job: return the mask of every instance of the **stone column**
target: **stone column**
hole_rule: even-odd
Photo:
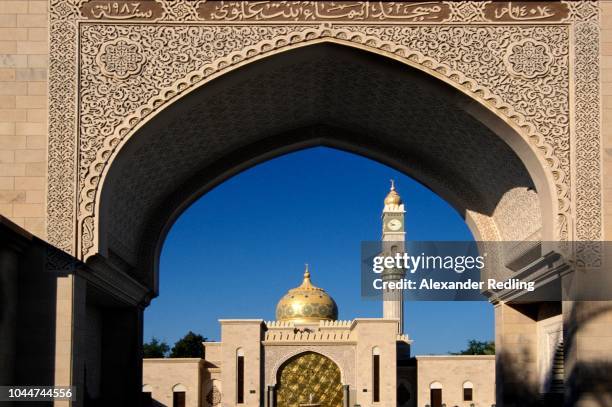
[[[349,396],[349,385],[343,385],[343,407],[349,407],[349,401],[350,403]]]
[[[275,407],[275,386],[268,386],[268,398],[267,396],[268,403],[268,407]]]

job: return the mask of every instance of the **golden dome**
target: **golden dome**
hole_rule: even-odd
[[[278,303],[276,309],[276,319],[279,321],[291,321],[301,323],[306,323],[313,322],[317,323],[321,320],[336,320],[338,312],[337,306],[334,300],[322,289],[313,285],[310,279],[310,273],[307,265],[306,265],[302,284],[296,288],[290,289],[284,297]]]
[[[390,191],[386,197],[384,201],[385,206],[386,205],[400,205],[402,202],[400,195],[396,192],[393,179],[392,181],[391,179],[391,186]]]

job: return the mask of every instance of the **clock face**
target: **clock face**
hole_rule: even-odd
[[[402,222],[398,219],[391,219],[387,224],[388,229],[392,231],[396,231],[400,230],[402,226]]]

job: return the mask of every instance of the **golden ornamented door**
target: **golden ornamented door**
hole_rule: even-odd
[[[305,352],[290,359],[281,366],[277,374],[277,407],[299,407],[303,405],[308,405],[324,407],[342,407],[343,396],[340,369],[332,360],[316,352]]]

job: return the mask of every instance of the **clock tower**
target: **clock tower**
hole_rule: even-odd
[[[395,189],[394,181],[392,179],[390,190],[384,201],[384,207],[382,215],[382,222],[383,226],[382,235],[382,248],[385,255],[394,255],[397,253],[403,253],[405,249],[405,223],[404,225],[405,212],[404,205],[400,196]],[[388,290],[383,293],[383,318],[390,318],[399,319],[400,323],[400,333],[403,333],[403,290]],[[398,281],[404,278],[404,270],[398,269],[388,269],[383,272],[383,281]]]

